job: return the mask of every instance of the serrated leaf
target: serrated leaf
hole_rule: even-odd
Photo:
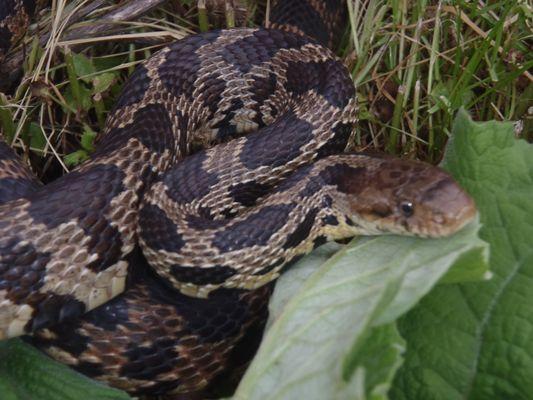
[[[119,390],[110,388],[87,378],[60,364],[50,359],[30,346],[17,339],[0,342],[0,399],[5,400],[125,400],[130,399],[127,394]]]
[[[496,122],[474,123],[465,111],[459,111],[453,129],[453,139],[446,150],[445,165],[471,194],[476,201],[483,226],[479,235],[491,245],[490,267],[495,277],[488,282],[445,285],[438,287],[400,321],[399,328],[407,343],[406,361],[396,377],[391,395],[393,399],[425,400],[502,399],[530,399],[533,392],[533,292],[531,284],[533,271],[533,145],[514,138],[513,124]]]
[[[417,302],[446,272],[465,253],[479,248],[479,257],[486,257],[486,244],[477,238],[478,223],[474,222],[452,237],[432,240],[392,236],[356,239],[315,271],[290,300],[271,325],[255,358],[240,384],[234,398],[239,399],[350,399],[383,398],[383,388],[387,388],[399,363],[397,357],[386,357],[387,363],[369,364],[362,346],[368,341],[371,330],[378,326],[388,325]],[[294,290],[302,278],[301,268],[305,268],[309,258],[305,258],[279,279],[281,284],[277,286],[271,304],[287,302],[287,290]],[[389,334],[389,347],[397,343],[397,338]],[[283,280],[293,280],[297,283],[283,284]],[[377,376],[382,376],[376,381],[372,379]],[[277,302],[279,295],[283,300]]]

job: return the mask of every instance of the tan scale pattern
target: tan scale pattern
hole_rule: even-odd
[[[84,266],[99,260],[100,253],[92,253],[87,247],[89,239],[74,219],[53,228],[32,222],[32,216],[25,210],[31,204],[23,200],[0,207],[0,214],[8,223],[4,228],[10,232],[27,232],[25,244],[31,245],[40,252],[50,254],[50,259],[46,267],[47,275],[41,286],[34,294],[34,303],[14,303],[8,298],[0,298],[0,308],[3,322],[0,326],[1,336],[15,336],[25,332],[36,312],[35,306],[49,294],[70,295],[84,304],[88,311],[123,291],[127,264],[119,259],[132,251],[137,241],[137,211],[140,201],[139,194],[144,190],[146,184],[141,178],[149,169],[156,175],[180,159],[189,149],[179,149],[180,139],[175,140],[175,147],[161,154],[155,154],[135,137],[131,137],[122,147],[113,152],[97,153],[93,159],[78,169],[79,174],[89,173],[96,167],[115,167],[124,174],[123,190],[101,207],[106,210],[103,215],[110,227],[117,230],[121,244],[119,258],[104,271],[91,271]],[[334,58],[328,50],[313,44],[307,44],[300,48],[281,49],[268,61],[260,65],[253,65],[248,73],[242,74],[236,65],[230,65],[221,58],[213,57],[215,49],[230,45],[257,32],[254,28],[223,32],[214,42],[202,46],[196,51],[201,62],[201,66],[195,85],[192,102],[184,96],[177,98],[164,87],[158,74],[158,68],[165,63],[170,50],[164,49],[144,64],[149,80],[147,88],[140,99],[136,102],[116,110],[108,118],[106,130],[97,142],[102,143],[113,129],[135,130],[134,121],[138,112],[149,105],[156,104],[164,107],[172,122],[171,130],[177,138],[187,134],[187,144],[202,141],[213,142],[217,132],[211,128],[223,118],[233,98],[244,99],[244,109],[238,115],[241,121],[236,124],[238,135],[257,127],[254,120],[259,106],[253,101],[249,83],[261,73],[273,72],[277,79],[276,92],[271,95],[280,98],[287,97],[283,90],[287,82],[285,71],[287,61],[320,62]],[[287,169],[277,168],[272,171],[263,167],[256,171],[246,171],[246,167],[236,168],[231,174],[245,172],[240,181],[254,180],[258,181],[271,172],[274,176],[265,180],[274,182],[297,166],[311,160],[313,149],[303,151],[302,159],[289,162]],[[216,72],[224,78],[226,87],[222,94],[222,99],[213,116],[203,95],[209,82],[206,77]],[[228,198],[225,187],[214,187],[212,198],[217,200],[212,204],[215,214],[218,202]],[[182,133],[177,111],[188,116],[187,131]],[[306,121],[305,108],[299,104],[295,109],[296,115]],[[316,125],[319,112],[307,122]],[[278,105],[277,113],[287,109],[287,104]],[[207,128],[212,130],[208,137],[201,139]],[[350,104],[350,115],[355,115],[355,109]],[[226,155],[222,163],[232,162]],[[310,102],[317,101],[309,92]],[[273,118],[266,115],[263,119],[268,121]],[[333,119],[333,113],[325,114]]]
[[[163,210],[184,244],[179,253],[150,247],[144,237],[140,240],[144,253],[158,272],[182,292],[172,292],[172,299],[161,299],[161,292],[172,291],[159,281],[134,281],[124,295],[93,311],[80,320],[38,331],[35,339],[37,344],[55,358],[103,381],[134,394],[152,393],[168,382],[170,394],[202,391],[228,366],[231,354],[250,326],[263,322],[270,289],[268,284],[279,276],[281,269],[295,257],[310,252],[317,238],[334,239],[362,233],[373,234],[388,232],[429,236],[447,234],[458,229],[472,217],[475,209],[443,172],[423,166],[361,155],[333,156],[317,161],[305,177],[271,196],[257,199],[256,208],[249,208],[236,199],[230,188],[240,184],[275,186],[299,168],[316,161],[317,153],[335,139],[336,129],[342,125],[351,126],[356,122],[357,104],[352,97],[353,87],[337,89],[350,99],[339,108],[323,93],[324,87],[295,88],[291,93],[288,70],[290,63],[313,64],[339,63],[331,51],[309,40],[299,47],[279,48],[272,57],[260,63],[252,61],[247,73],[241,72],[240,65],[225,61],[218,51],[264,30],[237,29],[222,32],[217,39],[197,48],[193,54],[201,61],[193,85],[193,94],[175,95],[163,80],[161,70],[171,55],[170,47],[160,51],[144,64],[146,89],[136,101],[113,111],[99,140],[102,146],[112,143],[111,133],[120,130],[133,132],[113,151],[101,151],[75,172],[83,176],[101,168],[120,172],[123,176],[119,193],[96,204],[108,229],[115,230],[121,245],[118,254],[104,270],[87,268],[89,264],[103,257],[98,250],[88,251],[91,238],[74,218],[52,228],[34,221],[29,210],[32,201],[22,199],[0,206],[1,232],[23,233],[19,246],[30,245],[48,256],[45,279],[29,300],[13,299],[14,294],[0,287],[0,339],[26,333],[36,317],[36,307],[45,296],[72,296],[91,310],[124,290],[127,270],[143,262],[129,258],[143,232],[138,211],[140,206],[155,206]],[[218,125],[224,120],[237,98],[243,105],[229,121],[237,136],[256,131],[260,124],[276,126],[280,114],[291,111],[302,126],[311,126],[311,138],[280,165],[272,162],[251,167],[246,162],[248,138],[240,138],[206,151],[199,171],[218,178],[205,195],[197,195],[189,204],[175,204],[164,181],[150,181],[168,176],[166,171],[197,147],[210,146],[220,141]],[[234,249],[225,249],[215,244],[222,233],[269,206],[290,209],[281,225],[261,242]],[[135,137],[137,115],[151,105],[160,106],[170,121],[173,140],[164,150],[153,151],[142,137]],[[216,305],[220,292],[237,297],[227,303],[230,309],[238,306],[250,313],[232,332],[214,324],[211,332],[194,321],[201,308]],[[199,275],[217,266],[228,268],[233,274],[221,282],[197,284],[181,281],[168,270],[169,264],[189,268]],[[349,180],[325,185],[301,197],[310,182],[320,178],[331,167],[356,169]],[[323,16],[326,28],[334,30],[343,12],[331,12],[320,0],[309,0],[308,6]],[[261,104],[254,100],[253,80],[267,77],[275,76],[275,88]],[[206,93],[215,76],[222,81],[224,87],[218,103],[212,105]],[[417,213],[410,219],[399,213],[399,198],[416,199]],[[439,193],[448,201],[446,211],[441,203],[425,200],[423,195],[433,190],[436,180],[444,188]],[[214,222],[221,221],[227,225],[197,226],[187,220],[189,216],[201,217],[208,209]],[[287,238],[299,231],[313,212],[315,216],[304,236],[287,247]],[[169,364],[162,370],[152,364],[158,357]],[[385,207],[390,214],[384,215],[384,204],[375,204],[375,198],[388,201]],[[0,246],[9,245],[9,238],[0,236]],[[284,25],[290,31],[304,33],[298,27]],[[345,79],[343,85],[350,81],[348,73],[340,68]],[[72,351],[72,343],[81,348],[75,355]],[[237,215],[225,221],[227,212]],[[230,323],[235,316],[222,315]],[[338,223],[322,222],[333,217]],[[331,197],[333,206],[323,201]],[[147,353],[139,357],[140,348]]]

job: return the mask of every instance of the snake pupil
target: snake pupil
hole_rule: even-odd
[[[409,217],[413,215],[414,211],[414,206],[412,202],[402,202],[400,206],[401,210],[405,217]]]

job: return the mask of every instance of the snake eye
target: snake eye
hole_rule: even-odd
[[[414,211],[414,206],[412,202],[405,201],[407,202],[401,202],[400,207],[401,211],[405,217],[409,217],[413,215]]]

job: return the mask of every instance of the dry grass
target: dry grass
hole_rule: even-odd
[[[442,154],[455,112],[463,105],[479,120],[518,120],[517,134],[533,140],[533,78],[527,70],[533,68],[532,48],[532,11],[530,5],[520,1],[472,2],[454,1],[450,3],[400,0],[351,0],[349,6],[351,23],[339,53],[349,67],[357,87],[362,108],[357,139],[359,149],[375,149],[436,162]],[[19,85],[0,94],[0,126],[3,134],[30,163],[35,172],[45,181],[52,180],[83,160],[91,152],[95,133],[102,129],[106,114],[112,106],[123,84],[136,65],[166,43],[211,27],[251,26],[262,22],[264,1],[237,2],[184,0],[165,4],[132,21],[108,23],[106,29],[95,35],[87,33],[102,24],[102,20],[122,6],[94,0],[55,0],[52,9],[42,11],[22,44],[13,52],[24,51],[23,77]],[[91,11],[95,3],[107,4]],[[35,39],[37,33],[46,41]]]

